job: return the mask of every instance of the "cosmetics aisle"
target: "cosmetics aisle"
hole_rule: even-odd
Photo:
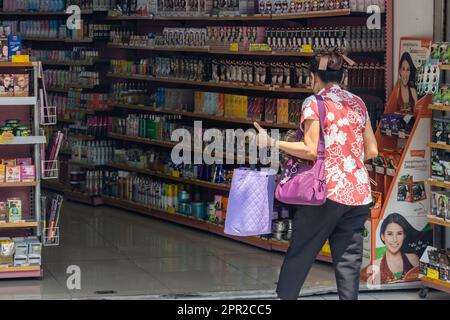
[[[42,61],[49,105],[57,106],[58,123],[54,130],[64,134],[59,160],[59,180],[45,182],[46,188],[63,194],[65,199],[94,206],[101,212],[110,207],[127,210],[170,222],[169,227],[187,226],[208,233],[225,237],[223,226],[227,213],[228,195],[234,167],[248,164],[248,157],[241,157],[242,165],[229,165],[227,159],[237,156],[234,152],[224,154],[214,165],[196,164],[175,165],[169,155],[176,142],[170,140],[172,131],[184,128],[194,136],[201,134],[208,128],[216,128],[223,133],[228,129],[249,129],[256,120],[265,128],[280,130],[282,138],[289,138],[298,126],[299,114],[304,99],[311,94],[307,62],[314,53],[324,48],[337,47],[347,51],[356,64],[348,69],[344,86],[364,98],[380,144],[380,156],[366,166],[378,184],[374,189],[372,214],[367,223],[364,263],[367,267],[385,253],[385,245],[379,243],[377,230],[396,202],[409,207],[426,201],[424,170],[420,175],[398,174],[409,160],[409,146],[415,142],[429,116],[424,112],[398,107],[397,102],[385,105],[393,87],[391,76],[393,72],[392,1],[375,1],[380,6],[382,28],[371,30],[366,27],[367,15],[364,10],[374,1],[321,0],[261,1],[246,0],[223,2],[212,1],[162,2],[148,0],[118,1],[57,1],[4,1],[1,13],[3,30],[21,35],[25,50],[30,50],[32,59]],[[292,232],[292,209],[277,202],[274,210],[272,234],[260,237],[230,238],[268,251],[286,252]],[[71,31],[66,25],[67,14],[62,9],[69,4],[80,5],[82,10],[81,29]],[[331,262],[330,247],[326,243],[318,259]],[[21,11],[24,18],[17,22],[13,13]],[[245,140],[234,144],[235,149],[245,147]],[[196,126],[196,121],[201,121],[201,127]]]
[[[67,138],[61,150],[59,183],[45,183],[48,188],[64,192],[66,199],[94,205],[104,204],[133,211],[224,236],[223,230],[232,173],[236,165],[225,164],[233,154],[224,154],[224,161],[211,165],[174,165],[170,158],[170,152],[175,143],[170,141],[172,130],[183,128],[192,133],[201,133],[214,126],[220,130],[241,128],[247,130],[256,119],[267,128],[280,129],[283,137],[297,127],[301,103],[310,93],[307,60],[317,50],[327,47],[338,47],[350,51],[357,64],[350,69],[347,86],[365,97],[375,128],[382,113],[387,94],[385,82],[389,69],[386,43],[387,27],[376,30],[365,29],[365,4],[354,1],[321,1],[318,7],[311,1],[291,1],[288,7],[281,3],[245,1],[225,3],[210,2],[184,3],[186,7],[172,8],[165,2],[158,9],[153,1],[121,1],[107,3],[110,12],[96,12],[99,3],[93,1],[92,13],[83,15],[83,30],[73,33],[65,31],[63,19],[37,17],[20,23],[20,30],[32,30],[34,39],[27,36],[25,40],[46,66],[47,87],[52,104],[58,106],[58,121]],[[291,210],[279,204],[274,211],[274,232],[271,236],[236,239],[265,249],[285,252],[291,233],[290,224]],[[89,46],[67,42],[73,38],[94,40]],[[55,50],[46,50],[42,37],[54,39]],[[319,258],[330,262],[329,251],[325,248]],[[388,15],[383,12],[383,25],[389,24]],[[202,128],[193,127],[196,120],[202,120]],[[385,2],[380,0],[381,9],[385,12]]]

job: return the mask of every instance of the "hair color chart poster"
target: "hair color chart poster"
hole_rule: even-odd
[[[392,192],[383,216],[374,231],[375,248],[373,265],[376,275],[371,278],[375,284],[393,283],[417,280],[419,271],[419,259],[428,245],[432,244],[432,232],[427,221],[427,216],[430,211],[430,189],[425,182],[429,178],[430,158],[430,151],[427,145],[429,137],[427,133],[430,132],[430,118],[419,118],[409,143],[405,146],[406,152],[405,158],[393,182]]]

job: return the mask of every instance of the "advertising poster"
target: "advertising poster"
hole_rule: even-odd
[[[406,149],[406,157],[398,172],[397,179],[393,181],[394,185],[383,216],[376,228],[376,232],[372,241],[375,241],[375,259],[370,270],[366,266],[365,274],[372,274],[366,281],[372,284],[384,284],[413,281],[417,281],[419,273],[419,259],[428,246],[432,244],[433,234],[427,221],[427,216],[430,211],[430,189],[425,182],[429,178],[430,158],[430,152],[427,146],[430,129],[430,118],[420,118],[414,135]]]
[[[418,96],[416,87],[417,73],[418,68],[429,58],[431,53],[432,39],[405,38],[401,38],[400,43],[399,62],[397,78],[397,90],[393,93],[397,95],[397,111],[404,113],[414,113],[414,108],[419,98]]]

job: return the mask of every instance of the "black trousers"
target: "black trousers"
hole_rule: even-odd
[[[293,233],[291,243],[284,260],[280,274],[277,288],[278,298],[285,300],[297,300],[301,289],[310,270],[316,258],[327,239],[329,240],[332,256],[339,297],[342,300],[354,300],[358,298],[360,272],[362,260],[364,223],[368,219],[370,212],[370,206],[363,206],[351,207],[328,200],[325,204],[319,207],[315,206],[299,206],[293,221]]]

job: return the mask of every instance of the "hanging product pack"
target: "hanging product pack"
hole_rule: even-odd
[[[320,137],[318,146],[317,159],[312,165],[300,162],[296,158],[291,157],[283,168],[282,175],[282,179],[277,186],[275,195],[277,200],[284,203],[294,205],[308,205],[319,206],[325,203],[327,196],[325,166],[325,151],[324,128],[324,124],[326,113],[324,102],[322,96],[316,95],[316,99],[318,103],[319,116],[320,120]],[[304,137],[303,129],[299,128],[297,132],[297,141],[301,141]]]
[[[272,217],[274,201],[275,185],[275,177],[276,173],[274,170],[264,171],[258,171],[245,168],[234,169],[230,193],[228,202],[227,215],[225,222],[225,234],[236,236],[252,236],[270,234],[272,231]]]

